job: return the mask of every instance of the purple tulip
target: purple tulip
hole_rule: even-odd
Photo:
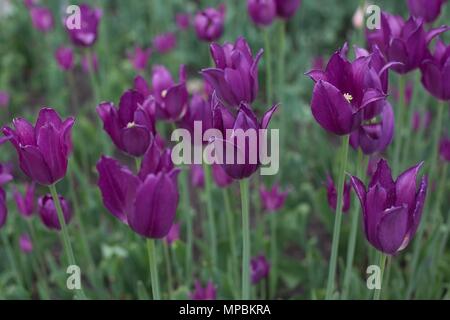
[[[434,22],[440,14],[442,5],[444,4],[446,0],[407,0],[408,9],[411,15],[417,18],[422,18],[428,23]]]
[[[270,270],[270,264],[267,260],[264,255],[259,255],[259,256],[252,258],[250,263],[251,273],[251,278],[252,284],[256,284],[260,282],[263,279],[268,277]]]
[[[230,43],[225,43],[222,47],[218,44],[214,43],[210,45],[211,54],[217,68],[212,68],[202,69],[202,73],[205,79],[215,90],[219,98],[224,104],[234,107],[238,107],[241,102],[251,103],[256,99],[258,91],[258,63],[263,52],[262,48],[258,53],[254,59],[251,50],[247,42],[243,37],[239,37],[236,41],[234,45]]]
[[[176,47],[177,41],[175,34],[171,32],[168,32],[155,36],[153,40],[153,46],[156,50],[157,51],[162,54],[167,53],[171,51]]]
[[[449,138],[445,138],[441,140],[439,148],[439,152],[442,159],[447,162],[450,162],[450,140]]]
[[[74,64],[74,56],[72,48],[68,47],[60,47],[56,50],[55,54],[55,58],[60,69],[64,71],[67,71],[72,69]]]
[[[9,104],[10,97],[8,93],[8,92],[0,90],[0,107],[7,107]]]
[[[102,120],[104,125],[104,129],[112,139],[117,148],[133,156],[138,157],[144,155],[153,140],[156,133],[155,128],[155,112],[153,104],[148,101],[144,101],[144,97],[138,92],[134,90],[128,90],[121,96],[118,109],[114,107],[113,103],[109,102],[104,102],[97,106],[97,112]]]
[[[22,216],[26,218],[31,217],[31,216],[34,212],[35,206],[35,183],[33,182],[30,184],[26,184],[25,190],[25,194],[23,196],[16,187],[14,188],[13,195],[19,212]]]
[[[8,214],[7,208],[6,197],[6,193],[2,187],[0,185],[0,229],[5,225],[7,217],[7,212]]]
[[[51,195],[49,194],[39,198],[38,201],[39,215],[44,225],[48,228],[54,230],[61,230],[61,226],[59,220],[56,207],[53,200]],[[72,217],[72,212],[68,203],[62,196],[59,196],[59,199],[63,213],[65,223],[67,224],[71,221]]]
[[[337,191],[333,180],[331,176],[329,174],[327,177],[326,189],[327,187],[327,197],[328,203],[331,209],[335,211],[336,210],[337,200]],[[343,203],[342,210],[344,213],[349,211],[350,206],[351,186],[350,182],[346,182],[344,185]]]
[[[97,164],[99,175],[98,185],[100,189],[105,207],[118,219],[129,226],[135,232],[147,238],[164,238],[168,233],[174,221],[179,198],[176,178],[179,170],[173,168],[170,156],[170,150],[161,150],[154,142],[149,148],[143,159],[139,173],[135,176],[126,166],[121,166],[119,162],[103,155]]]
[[[19,239],[19,244],[20,250],[24,253],[28,254],[28,253],[32,252],[33,248],[33,246],[32,242],[30,238],[27,234],[22,234]]]
[[[389,102],[386,102],[380,117],[380,121],[376,122],[373,121],[367,124],[363,124],[355,131],[350,134],[350,145],[356,150],[359,146],[364,154],[368,155],[377,152],[383,152],[391,142],[394,134],[394,113]]]
[[[352,175],[351,180],[354,189],[361,203],[364,221],[364,229],[368,242],[377,249],[389,255],[393,255],[404,249],[409,243],[417,230],[421,217],[427,190],[427,178],[424,176],[417,191],[416,181],[417,175],[423,163],[414,166],[399,175],[396,181],[394,182],[391,175],[391,171],[386,161],[383,159],[378,162],[376,171],[369,184],[367,192],[362,181]]]
[[[151,55],[152,51],[150,48],[145,49],[138,47],[136,47],[133,53],[129,55],[129,59],[131,63],[136,71],[142,71],[146,69],[148,61]]]
[[[385,103],[386,97],[384,90],[385,85],[380,77],[383,73],[384,67],[379,70],[372,55],[367,56],[361,55],[351,62],[345,56],[347,52],[347,44],[342,49],[334,53],[327,65],[325,71],[317,70],[313,70],[307,73],[315,83],[311,104],[312,113],[317,122],[326,130],[338,135],[346,135],[358,129],[364,120],[369,120],[378,115],[383,109]]]
[[[184,31],[188,29],[190,27],[190,23],[191,17],[189,13],[180,13],[176,14],[176,24],[179,29]]]
[[[219,163],[227,174],[229,176],[234,179],[242,179],[250,177],[260,166],[259,149],[259,129],[267,129],[272,116],[278,106],[274,106],[263,115],[260,123],[248,104],[242,103],[235,118],[214,96],[214,103],[213,116],[214,128],[219,130],[222,134],[223,140],[214,140],[216,153],[221,154],[223,159],[219,159]],[[253,146],[251,139],[245,139],[244,143],[239,143],[237,136],[237,131],[249,132],[253,131],[257,140],[252,142],[257,144]],[[232,163],[227,163],[226,158],[227,158],[226,149],[233,148],[234,157]]]
[[[89,55],[87,54],[82,56],[81,60],[81,64],[83,72],[88,73],[93,72],[97,72],[99,67],[98,58],[96,53],[95,52],[91,54],[93,55]]]
[[[225,5],[219,5],[218,9],[212,8],[207,8],[199,12],[195,16],[194,21],[194,25],[197,35],[199,39],[208,42],[215,41],[221,37],[223,33],[224,28],[225,12]]]
[[[27,8],[27,9],[31,9],[32,7],[36,5],[36,0],[24,0],[24,2],[23,0],[24,4]]]
[[[279,210],[283,207],[288,194],[287,190],[282,192],[278,184],[274,184],[270,190],[267,190],[265,185],[261,186],[259,191],[263,209],[269,212],[275,212]]]
[[[202,94],[195,93],[192,97],[187,109],[184,115],[179,124],[182,128],[186,129],[190,132],[193,137],[194,133],[194,126],[196,121],[202,123],[202,136],[209,129],[213,128],[213,113],[211,107],[211,103],[204,98]]]
[[[301,0],[275,0],[276,6],[276,11],[278,16],[285,19],[288,19],[294,16],[301,3]]]
[[[80,17],[81,21],[80,28],[66,29],[73,44],[77,46],[85,47],[89,47],[93,45],[96,41],[98,36],[98,28],[102,14],[102,12],[100,9],[91,7],[87,4],[80,4]]]
[[[32,23],[35,29],[42,32],[47,32],[51,31],[54,27],[54,21],[51,10],[45,7],[32,6],[29,10],[30,15],[32,20]]]
[[[422,75],[421,80],[423,85],[435,98],[446,101],[450,100],[450,45],[446,46],[440,39],[437,40],[434,55],[429,54],[429,58],[424,60],[421,66],[421,71]]]
[[[171,245],[180,239],[180,223],[174,223],[170,229],[166,237],[165,236],[165,240],[169,246],[170,245]]]
[[[210,280],[207,284],[205,288],[203,288],[200,282],[201,281],[196,280],[195,283],[195,288],[194,292],[190,293],[190,299],[193,300],[216,300],[216,289],[214,284]]]
[[[276,5],[274,0],[247,0],[247,9],[250,16],[254,23],[258,25],[267,26],[271,24],[275,18],[276,14]]]
[[[231,184],[232,184],[234,180],[225,172],[221,165],[217,164],[212,164],[211,169],[212,167],[212,176],[214,181],[217,186],[221,188],[225,188]]]
[[[204,178],[204,174],[203,170],[202,165],[198,164],[192,164],[190,167],[191,171],[190,169],[191,185],[197,188],[204,188],[205,182]]]
[[[71,130],[75,120],[72,116],[63,121],[55,110],[48,108],[42,108],[39,113],[36,123],[34,127],[27,120],[20,118],[13,119],[15,130],[9,127],[3,127],[3,134],[8,138],[16,149],[19,157],[20,167],[25,174],[34,181],[44,185],[52,185],[64,177],[67,169],[68,159],[72,149],[71,138]]]
[[[6,165],[0,164],[0,187],[9,182],[13,179],[10,168]]]
[[[392,67],[397,73],[404,74],[418,68],[427,55],[427,46],[432,39],[439,34],[448,30],[448,26],[443,26],[425,32],[423,20],[411,17],[405,22],[401,16],[394,16],[384,12],[381,15],[381,28],[367,33],[367,39],[370,45],[377,45],[390,62],[394,61],[402,63]]]

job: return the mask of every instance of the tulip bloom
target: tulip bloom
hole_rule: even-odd
[[[20,248],[23,253],[28,253],[32,252],[33,248],[33,246],[32,242],[30,238],[27,234],[22,234],[19,239],[19,246]]]
[[[13,176],[11,175],[11,171],[9,167],[5,165],[0,164],[0,186],[4,185],[5,184],[13,179]]]
[[[411,17],[405,22],[402,17],[393,15],[383,12],[381,15],[381,28],[367,33],[366,36],[370,45],[377,45],[386,57],[388,61],[393,61],[402,63],[392,67],[393,70],[400,74],[404,74],[418,68],[427,55],[427,46],[433,38],[443,32],[447,31],[449,27],[443,26],[425,32],[423,20]]]
[[[174,33],[169,32],[167,33],[161,34],[156,36],[153,40],[153,47],[161,54],[170,52],[172,50],[176,47],[177,41],[176,37]]]
[[[35,206],[35,184],[34,182],[30,184],[26,184],[25,190],[25,194],[23,196],[16,187],[14,188],[13,195],[19,212],[22,216],[26,218],[31,217],[31,216],[34,212]]]
[[[118,161],[103,155],[97,164],[97,169],[99,173],[98,185],[100,189],[105,207],[118,219],[129,226],[135,232],[147,238],[164,238],[172,226],[176,213],[179,197],[176,179],[178,172],[173,166],[170,156],[170,150],[161,150],[154,142],[149,148],[143,159],[139,173],[135,175],[126,167],[121,165]]]
[[[82,28],[75,28],[69,29],[65,23],[66,29],[73,44],[77,46],[85,47],[89,47],[93,45],[96,41],[98,36],[98,26],[102,15],[102,11],[97,8],[93,8],[86,4],[80,4],[80,17],[81,21],[80,26]]]
[[[55,58],[58,65],[61,70],[66,71],[70,70],[73,68],[74,62],[74,56],[72,48],[68,47],[60,47],[56,50],[55,54]]]
[[[247,0],[247,8],[249,15],[254,23],[258,25],[266,26],[271,24],[275,18],[276,14],[276,5],[274,0]]]
[[[445,138],[441,140],[439,148],[439,152],[442,159],[447,162],[450,162],[450,139],[446,138]]]
[[[221,165],[217,164],[212,164],[211,169],[212,167],[212,176],[215,183],[218,187],[223,188],[224,188],[230,185],[234,181],[224,170]]]
[[[150,48],[145,49],[138,47],[136,47],[133,53],[129,55],[129,59],[131,63],[136,71],[142,71],[146,69],[148,61],[151,55],[152,51]]]
[[[238,107],[241,102],[251,103],[256,99],[258,91],[258,64],[263,52],[262,48],[253,59],[252,52],[247,42],[243,37],[239,37],[236,41],[234,45],[230,43],[225,43],[222,47],[218,44],[214,43],[210,45],[211,54],[217,68],[211,68],[203,69],[201,73],[203,74],[205,80],[214,88],[219,99],[225,104],[232,107]]]
[[[265,257],[266,256],[261,255],[251,259],[250,265],[251,271],[251,278],[252,284],[256,284],[260,282],[263,279],[268,277],[270,270],[270,264]]]
[[[317,122],[326,130],[338,135],[347,135],[359,128],[363,120],[369,120],[378,115],[383,109],[385,103],[386,97],[384,90],[385,85],[381,78],[384,68],[379,69],[374,62],[372,55],[368,56],[361,55],[351,62],[345,57],[347,50],[346,44],[342,49],[334,53],[327,65],[325,71],[317,70],[313,70],[307,73],[315,83],[311,104],[312,113]]]
[[[192,164],[190,167],[191,171],[190,169],[191,182],[192,186],[199,188],[204,188],[205,185],[204,174],[203,170],[202,165],[196,164]]]
[[[422,63],[421,70],[422,75],[421,80],[423,85],[435,98],[446,101],[450,100],[450,45],[446,46],[440,39],[437,40],[434,55],[429,54],[429,58],[425,59]]]
[[[194,25],[196,33],[199,39],[205,41],[209,42],[214,41],[218,39],[222,36],[224,28],[225,12],[225,5],[219,5],[218,9],[212,8],[208,8],[201,11],[196,14],[194,20]]]
[[[301,0],[275,0],[276,6],[276,11],[278,16],[285,19],[288,19],[294,16],[301,3]]]
[[[193,137],[194,133],[194,128],[195,122],[201,122],[202,126],[202,136],[209,129],[213,127],[213,114],[210,102],[203,97],[202,95],[195,93],[192,97],[187,109],[179,124],[179,126],[188,130]]]
[[[327,177],[326,189],[327,187],[327,197],[328,203],[330,207],[332,210],[336,210],[337,200],[337,191],[333,180],[331,176],[329,174]],[[344,185],[343,202],[342,211],[347,213],[350,208],[350,206],[351,184],[346,182]]]
[[[155,112],[152,105],[149,101],[144,101],[144,97],[138,92],[134,90],[128,90],[122,96],[120,100],[118,109],[114,107],[113,103],[109,102],[104,102],[97,106],[97,111],[104,124],[104,129],[108,134],[116,146],[121,150],[133,156],[138,157],[144,155],[153,140],[156,133],[155,128]]]
[[[394,182],[391,175],[391,171],[386,161],[382,159],[378,163],[376,171],[369,184],[367,190],[362,181],[352,175],[351,180],[354,189],[361,203],[364,221],[364,229],[366,237],[370,244],[378,250],[390,255],[394,255],[405,248],[409,243],[415,234],[419,225],[426,196],[427,188],[427,178],[424,176],[421,181],[419,188],[417,190],[416,181],[417,175],[422,163],[412,167],[399,175],[396,181]]]
[[[214,102],[213,117],[214,128],[220,131],[224,140],[214,140],[216,153],[223,155],[219,161],[227,175],[234,179],[244,179],[249,177],[260,167],[259,142],[259,130],[267,128],[273,114],[276,110],[278,106],[274,106],[263,115],[261,122],[259,122],[249,105],[242,103],[235,118],[219,101]],[[239,143],[236,132],[238,131],[247,132],[254,132],[257,141],[251,141],[251,139],[245,139],[244,143]],[[233,148],[234,157],[232,163],[225,161],[227,157],[226,152],[230,147]]]
[[[259,191],[263,209],[269,212],[275,212],[283,207],[288,194],[288,191],[281,191],[278,184],[274,184],[270,190],[267,190],[265,185],[261,186]]]
[[[42,108],[39,113],[35,126],[34,126],[24,119],[18,118],[13,120],[15,130],[9,127],[3,127],[3,134],[8,138],[15,148],[19,157],[20,167],[25,174],[34,181],[47,186],[52,185],[64,177],[66,173],[68,162],[68,158],[71,152],[72,147],[71,140],[71,130],[74,123],[74,118],[70,117],[63,121],[55,110],[48,108]]]
[[[183,30],[187,30],[190,26],[191,21],[190,23],[191,18],[190,14],[186,13],[180,13],[176,14],[176,24],[179,29],[185,31]]]
[[[165,241],[166,241],[168,245],[172,245],[172,244],[180,239],[180,223],[174,223],[170,229],[166,237],[165,236]]]
[[[441,8],[446,0],[407,0],[407,4],[409,11],[411,15],[417,18],[422,18],[428,23],[434,22],[437,19],[441,12]]]
[[[41,220],[46,227],[53,230],[61,230],[61,225],[58,218],[57,210],[51,195],[48,194],[38,199],[38,210]],[[62,196],[58,196],[61,206],[63,213],[65,223],[67,224],[71,221],[72,217],[72,212],[68,203]]]
[[[35,29],[42,32],[47,32],[51,31],[54,27],[54,22],[51,10],[45,7],[32,6],[29,10],[30,15],[32,20],[32,23]]]
[[[203,288],[200,282],[201,281],[196,280],[195,283],[195,290],[190,295],[190,299],[195,300],[216,300],[216,289],[214,284],[210,280],[207,284],[205,288]]]

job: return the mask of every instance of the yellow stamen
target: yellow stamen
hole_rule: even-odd
[[[350,93],[345,93],[344,96],[345,99],[350,103],[353,99],[352,95],[348,94]]]
[[[130,122],[127,124],[127,128],[131,128],[135,126],[135,123],[134,122]]]

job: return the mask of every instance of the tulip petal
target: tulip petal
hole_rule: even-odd
[[[265,113],[261,121],[261,129],[267,129],[274,113],[278,108],[279,105],[278,104],[273,106],[266,112]],[[283,111],[286,112],[286,110]]]
[[[37,140],[39,135],[40,129],[42,127],[48,123],[51,123],[55,128],[59,130],[63,122],[61,118],[57,112],[54,109],[46,107],[40,110],[36,123],[35,128],[36,141]]]
[[[37,143],[40,152],[51,173],[52,178],[54,182],[59,180],[65,175],[67,168],[68,158],[67,160],[66,152],[63,139],[62,138],[57,130],[50,122],[41,127]]]
[[[121,122],[122,127],[126,126],[134,120],[134,114],[139,105],[142,105],[144,101],[144,96],[135,90],[127,90],[120,98],[118,115]]]
[[[422,162],[408,169],[400,175],[398,177],[395,183],[396,187],[396,201],[395,205],[398,206],[405,205],[409,208],[415,207],[415,201],[417,189],[416,180],[418,172],[424,163]]]
[[[103,127],[117,147],[122,150],[124,149],[121,138],[121,126],[117,109],[114,106],[111,102],[104,102],[98,105],[96,109],[98,114],[103,122]]]
[[[22,145],[36,145],[36,141],[35,130],[32,124],[31,124],[26,120],[21,118],[17,118],[13,120],[13,122],[15,129],[13,136],[15,136],[18,138],[18,142]]]
[[[392,255],[399,251],[407,233],[408,221],[408,211],[406,207],[402,206],[403,207],[395,207],[385,210],[385,211],[377,226],[377,236],[379,245],[381,250],[385,253]]]
[[[33,180],[43,185],[52,185],[55,181],[52,176],[48,166],[44,159],[44,157],[36,146],[21,146],[20,148],[19,155],[20,167],[25,174]]]
[[[147,128],[143,126],[137,125],[133,125],[122,130],[122,141],[124,148],[126,152],[136,157],[143,156],[149,146],[151,139],[151,135]]]

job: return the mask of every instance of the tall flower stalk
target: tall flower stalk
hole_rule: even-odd
[[[157,257],[156,253],[155,240],[151,239],[147,239],[147,249],[149,262],[150,272],[151,284],[153,299],[155,300],[159,300],[161,299],[159,283],[157,264]]]
[[[203,162],[203,169],[205,177],[205,195],[206,199],[205,200],[207,205],[208,225],[209,237],[210,245],[209,243],[210,251],[210,257],[214,274],[217,272],[218,265],[217,246],[217,239],[216,226],[214,212],[212,202],[212,186],[211,169],[209,165]]]
[[[249,205],[249,183],[248,179],[241,179],[240,182],[241,204],[242,216],[242,237],[243,241],[242,266],[242,300],[250,300],[250,254],[251,250],[250,237],[250,228]]]

